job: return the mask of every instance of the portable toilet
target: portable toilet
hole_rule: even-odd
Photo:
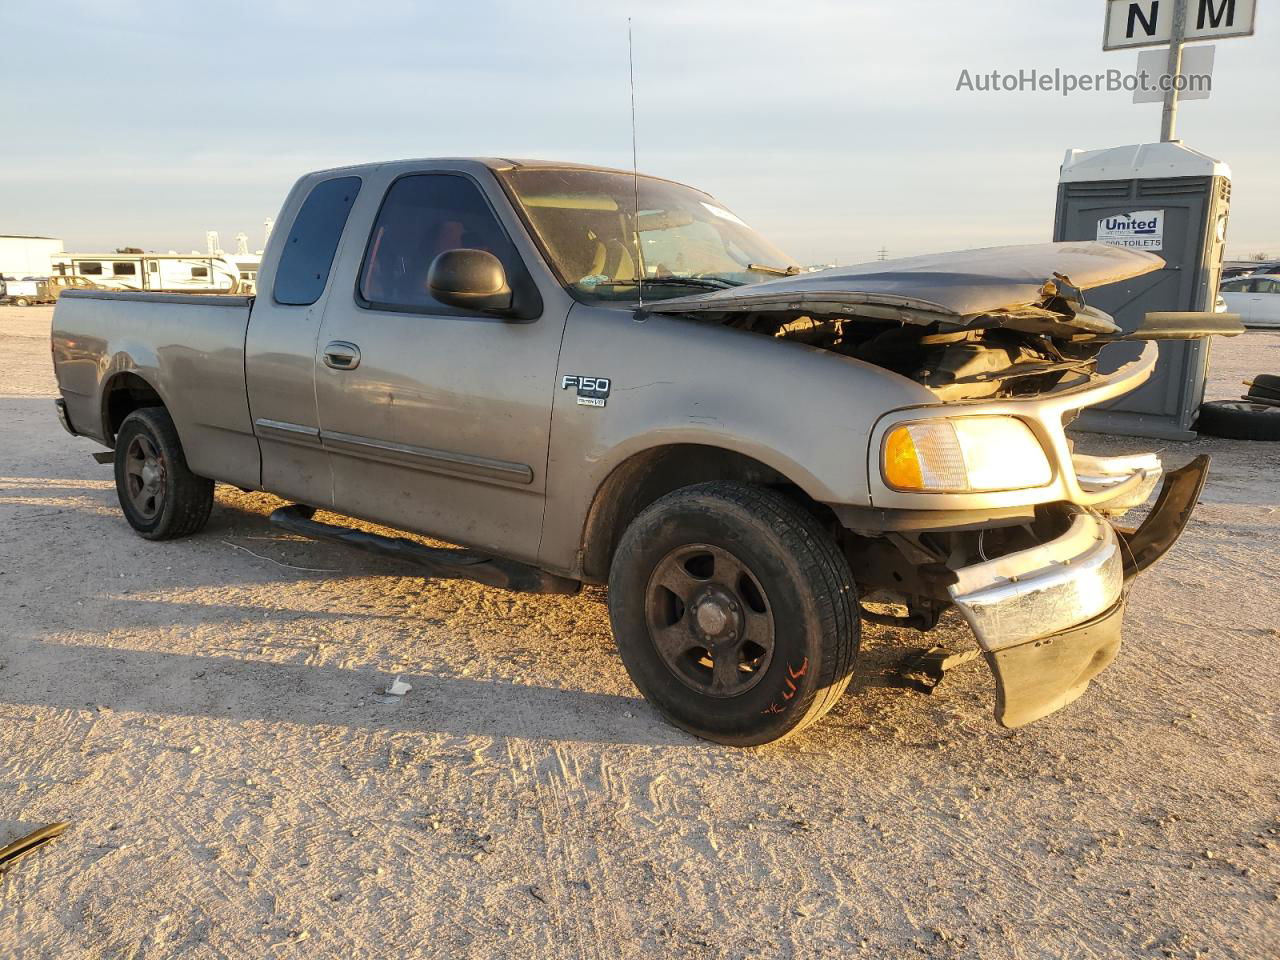
[[[1087,302],[1111,314],[1126,332],[1137,328],[1151,311],[1214,311],[1224,250],[1231,186],[1228,165],[1175,141],[1089,151],[1068,149],[1060,171],[1054,232],[1055,241],[1095,240],[1155,252],[1167,262],[1162,270],[1090,291]],[[1195,439],[1192,425],[1203,396],[1209,353],[1208,339],[1160,341],[1158,364],[1149,382],[1129,394],[1083,412],[1072,426],[1090,431],[1179,440]],[[1142,342],[1109,344],[1099,357],[1099,369],[1106,373],[1139,356]]]

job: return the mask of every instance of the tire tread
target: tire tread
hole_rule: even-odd
[[[1240,410],[1228,405],[1238,403],[1242,401],[1210,401],[1200,405],[1196,427],[1197,432],[1211,436],[1233,439],[1260,441],[1280,441],[1280,411],[1267,412]]]

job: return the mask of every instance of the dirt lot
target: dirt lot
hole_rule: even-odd
[[[1160,445],[1171,467],[1209,451],[1216,464],[1201,506],[1180,546],[1133,590],[1121,657],[1079,703],[1042,723],[1011,733],[993,725],[991,677],[979,662],[963,667],[931,697],[888,685],[888,666],[920,637],[871,627],[856,687],[818,728],[779,747],[743,752],[697,741],[668,726],[638,698],[613,650],[601,593],[533,599],[467,584],[421,582],[390,563],[276,533],[265,521],[276,500],[222,488],[209,528],[190,540],[154,545],[132,535],[117,509],[110,471],[89,458],[96,445],[63,434],[53,416],[47,309],[0,308],[5,373],[0,392],[0,822],[0,831],[67,819],[70,830],[0,880],[0,955],[24,957],[730,957],[1274,957],[1280,954],[1280,729],[1275,691],[1280,684],[1280,446],[1219,441]],[[1216,345],[1212,396],[1233,396],[1244,374],[1280,371],[1280,334],[1255,333]],[[415,688],[398,703],[381,703],[378,690],[399,673]],[[1142,446],[1129,441],[1084,438],[1087,449]],[[949,621],[947,637],[967,645],[966,631]]]

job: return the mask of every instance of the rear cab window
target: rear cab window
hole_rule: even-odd
[[[322,181],[313,187],[295,217],[279,261],[273,291],[274,300],[281,305],[312,305],[320,298],[326,286],[334,257],[351,209],[359,192],[362,180],[358,177],[343,177]]]

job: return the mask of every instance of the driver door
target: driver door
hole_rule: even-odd
[[[369,234],[363,251],[345,250],[339,284],[356,295],[329,297],[317,343],[315,386],[321,438],[330,462],[334,507],[341,512],[524,560],[535,561],[541,532],[553,386],[566,311],[513,321],[435,302],[427,288],[427,273],[434,258],[449,249],[486,249],[501,261],[516,297],[542,307],[538,291],[510,235],[515,223],[504,223],[497,211],[512,216],[494,183],[492,200],[479,180],[462,171],[384,173],[385,193]]]

